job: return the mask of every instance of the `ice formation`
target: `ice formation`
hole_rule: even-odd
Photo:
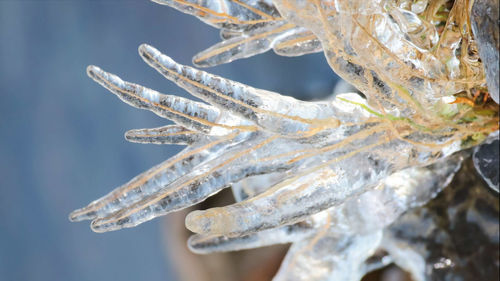
[[[145,44],[139,47],[140,57],[162,75],[205,103],[168,95],[126,81],[95,66],[87,67],[89,76],[130,105],[151,111],[176,123],[159,128],[132,130],[125,134],[126,139],[133,142],[188,145],[182,152],[132,179],[107,195],[72,213],[69,218],[74,221],[90,220],[93,231],[102,232],[134,226],[157,217],[198,203],[224,188],[232,187],[237,204],[193,212],[186,217],[186,227],[196,233],[189,241],[190,248],[198,253],[238,250],[280,243],[294,243],[274,280],[360,280],[364,274],[393,262],[410,272],[415,280],[428,280],[425,257],[392,236],[402,214],[431,200],[450,182],[468,153],[460,151],[479,144],[498,128],[498,105],[488,98],[485,74],[470,27],[469,12],[473,1],[381,0],[309,0],[237,0],[205,1],[183,0],[153,0],[195,16],[207,23],[221,29],[222,41],[195,56],[192,62],[199,67],[211,66],[273,50],[280,55],[293,56],[322,51],[333,70],[363,93],[366,98],[354,93],[338,94],[332,101],[304,102],[272,92],[255,88],[179,64],[153,47]]]

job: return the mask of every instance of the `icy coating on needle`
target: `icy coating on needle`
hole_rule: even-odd
[[[159,216],[194,205],[225,188],[231,187],[238,202],[227,206],[192,212],[186,218],[186,227],[196,233],[189,241],[191,250],[201,253],[246,249],[280,243],[293,243],[275,280],[339,280],[360,280],[366,273],[393,262],[408,270],[415,280],[426,280],[421,267],[385,236],[384,231],[406,211],[423,205],[436,196],[450,181],[468,154],[459,151],[479,144],[492,132],[498,130],[498,106],[488,96],[484,71],[470,28],[469,14],[472,3],[466,0],[449,1],[403,0],[351,1],[235,0],[229,1],[153,0],[194,16],[221,30],[222,41],[195,56],[192,61],[199,67],[212,66],[272,50],[280,55],[294,56],[323,51],[332,69],[364,94],[348,93],[338,94],[331,101],[307,102],[249,86],[180,64],[146,43],[139,47],[139,54],[148,65],[204,103],[162,93],[128,82],[95,66],[88,66],[88,75],[123,101],[135,107],[149,110],[176,123],[157,128],[132,130],[125,133],[126,140],[142,143],[188,145],[179,154],[148,170],[101,198],[70,214],[71,221],[92,220],[91,227],[97,233],[135,226]],[[382,249],[387,253],[385,259],[373,259]]]

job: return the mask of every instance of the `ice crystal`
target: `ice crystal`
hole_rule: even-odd
[[[127,183],[70,215],[72,221],[92,220],[91,227],[97,233],[134,226],[157,217],[195,204],[230,186],[238,202],[233,205],[192,212],[186,217],[186,227],[196,233],[188,242],[194,252],[204,253],[245,249],[280,243],[294,243],[274,280],[358,280],[366,273],[393,261],[408,270],[415,280],[425,280],[425,262],[389,236],[389,226],[408,210],[423,205],[436,196],[449,182],[467,154],[459,151],[481,143],[490,133],[498,129],[498,106],[487,97],[485,74],[470,27],[469,13],[472,1],[351,0],[347,1],[249,0],[196,1],[192,0],[153,0],[192,15],[221,30],[222,41],[195,56],[192,62],[199,67],[211,66],[273,50],[280,55],[293,56],[322,51],[333,70],[365,94],[347,93],[336,95],[332,101],[304,102],[272,92],[254,88],[180,64],[146,43],[138,48],[140,56],[162,75],[206,103],[168,95],[126,81],[95,66],[88,66],[89,76],[130,105],[151,111],[176,123],[165,127],[127,131],[124,137],[131,142],[188,145],[182,152],[132,179]],[[388,254],[383,258],[373,258],[381,249]]]

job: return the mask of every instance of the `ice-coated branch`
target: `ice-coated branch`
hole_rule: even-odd
[[[96,67],[89,67],[89,76],[131,105],[150,110],[179,124],[153,129],[132,130],[126,133],[126,139],[139,142],[187,144],[191,145],[178,155],[140,175],[104,197],[71,214],[71,220],[93,219],[92,228],[100,232],[134,226],[164,214],[196,204],[224,188],[256,175],[278,175],[279,181],[264,185],[260,194],[230,206],[192,213],[186,219],[187,227],[196,232],[205,234],[239,236],[299,222],[312,215],[342,204],[351,197],[371,189],[390,174],[413,165],[426,165],[459,149],[465,133],[423,129],[411,120],[376,111],[356,94],[339,95],[330,102],[302,102],[279,94],[257,89],[179,64],[150,46],[142,45],[139,51],[144,60],[167,78],[211,105],[163,94],[123,80]],[[405,155],[404,159],[391,154],[394,149]]]
[[[198,144],[185,149],[177,155],[137,176],[127,183],[111,192],[107,195],[91,203],[86,207],[75,211],[70,214],[71,221],[77,221],[89,219],[103,218],[127,207],[141,200],[145,197],[164,190],[178,178],[192,170],[198,165],[208,159],[212,159],[214,154],[231,145],[237,135],[233,134],[212,141],[204,144]]]
[[[441,97],[447,96],[485,86],[484,72],[477,60],[477,52],[466,52],[476,48],[470,34],[457,31],[458,26],[468,29],[466,1],[457,1],[450,13],[450,19],[442,34],[438,34],[435,24],[443,21],[436,19],[434,14],[439,7],[435,3],[428,6],[429,12],[422,8],[402,9],[390,1],[382,1],[375,5],[373,1],[354,0],[336,1],[334,6],[330,1],[313,1],[275,0],[274,3],[284,18],[297,25],[313,32],[320,40],[329,64],[335,72],[362,91],[368,97],[370,104],[383,106],[387,112],[397,110],[398,115],[410,117],[417,114],[427,122],[432,123],[439,110],[424,110],[438,105]]]
[[[321,52],[322,50],[321,42],[318,39],[312,32],[304,28],[300,27],[295,27],[295,28],[284,34],[278,38],[273,46],[273,49],[276,54],[283,56],[299,56],[312,53]]]
[[[369,231],[371,225],[375,224],[374,228],[378,229],[388,224],[409,208],[429,200],[446,185],[460,166],[462,156],[454,156],[447,162],[427,168],[417,168],[390,175],[395,163],[385,163],[380,159],[375,159],[373,154],[359,151],[354,155],[345,155],[333,163],[326,163],[316,166],[309,164],[310,169],[306,169],[301,173],[278,184],[265,192],[241,202],[225,207],[214,208],[204,211],[195,211],[189,214],[186,219],[186,225],[192,232],[214,235],[224,235],[237,236],[246,235],[259,231],[301,221],[312,215],[335,206],[331,210],[334,223],[345,232],[353,232],[357,233]],[[387,176],[381,187],[368,191],[355,200],[349,200],[379,181]],[[390,208],[381,210],[379,218],[367,217],[366,212],[373,216],[377,214],[373,211],[382,208]],[[356,167],[361,170],[348,173],[341,167]],[[373,145],[365,150],[382,149]],[[426,186],[420,190],[416,187],[420,185]],[[377,167],[373,167],[373,162],[377,163]],[[397,197],[401,193],[405,196]]]
[[[128,141],[133,142],[142,143],[165,144],[190,145],[196,142],[200,142],[204,135],[198,132],[192,131],[185,128],[181,126],[175,125],[169,125],[161,127],[148,129],[137,129],[128,131],[125,133],[125,137]]]
[[[304,102],[272,92],[258,89],[180,64],[151,46],[144,44],[138,48],[142,59],[166,78],[202,101],[198,102],[158,92],[123,80],[94,66],[88,68],[89,76],[125,102],[135,107],[149,110],[176,123],[157,128],[129,130],[124,137],[131,142],[188,145],[179,154],[142,173],[103,197],[70,214],[71,221],[90,220],[93,231],[102,232],[135,226],[159,216],[197,204],[223,189],[231,186],[237,202],[233,204],[190,213],[186,219],[186,227],[196,233],[189,240],[190,250],[199,253],[224,252],[285,243],[293,244],[275,280],[358,280],[366,273],[393,261],[410,272],[416,280],[424,280],[425,263],[419,250],[405,248],[408,243],[399,244],[397,220],[404,214],[427,203],[447,185],[458,170],[467,152],[457,152],[481,143],[491,132],[498,130],[498,106],[489,99],[483,68],[469,22],[470,1],[466,0],[446,1],[418,1],[310,0],[226,0],[214,1],[174,0],[152,0],[192,15],[217,28],[223,41],[196,55],[193,61],[200,66],[211,66],[273,50],[279,55],[294,56],[323,51],[331,68],[365,95],[344,92],[325,102]],[[477,215],[472,212],[467,214],[467,220]]]
[[[185,13],[193,15],[210,25],[220,28],[222,41],[199,53],[193,57],[193,63],[199,67],[208,67],[230,62],[234,60],[253,56],[273,49],[277,54],[287,56],[298,56],[310,53],[320,52],[322,48],[319,40],[309,31],[283,20],[273,3],[269,1],[256,1],[234,0],[213,1],[153,0],[157,3],[170,6]]]
[[[353,197],[337,208],[333,208],[325,212],[323,220],[316,228],[316,232],[308,236],[300,242],[295,242],[286,257],[277,275],[274,280],[329,280],[333,277],[337,280],[360,280],[366,273],[375,269],[379,266],[386,266],[392,258],[388,256],[378,261],[380,265],[374,264],[372,256],[377,249],[385,253],[385,246],[389,247],[392,252],[405,250],[394,243],[390,244],[382,239],[384,228],[391,224],[409,209],[426,202],[435,197],[437,193],[449,183],[460,167],[463,159],[467,154],[461,153],[424,168],[410,168],[396,173],[386,178],[380,186],[357,197]]]
[[[199,67],[208,67],[230,62],[234,60],[253,56],[268,51],[278,42],[280,38],[290,33],[295,33],[296,26],[285,21],[275,21],[261,27],[255,28],[250,31],[242,33],[225,40],[199,53],[193,57],[193,63]]]
[[[300,132],[307,133],[313,131],[318,127],[336,127],[340,124],[337,119],[332,116],[328,116],[328,107],[320,103],[316,104],[303,102],[268,91],[257,89],[186,66],[178,64],[170,58],[149,45],[144,44],[139,47],[139,52],[143,59],[165,77],[195,96],[223,110],[228,110],[241,117],[255,123],[265,129],[282,134],[296,134]]]
[[[316,236],[293,244],[282,263],[281,267],[273,281],[295,280],[306,281],[332,280],[353,281],[357,281],[361,279],[365,273],[365,261],[375,253],[382,238],[382,231],[377,231],[364,235],[342,236],[331,235],[326,232],[318,232]]]
[[[165,95],[142,86],[124,81],[117,76],[106,72],[95,66],[89,66],[87,72],[90,77],[117,96],[125,102],[135,107],[143,109],[147,109],[164,118],[169,119],[184,127],[197,131],[206,132],[210,130],[219,114],[218,110],[205,104],[185,99],[177,96]]]
[[[315,232],[315,225],[308,222],[304,222],[288,226],[284,226],[279,228],[266,230],[257,233],[241,236],[234,237],[220,236],[213,235],[209,236],[198,234],[191,236],[188,241],[189,248],[195,253],[204,254],[219,252],[235,251],[268,246],[278,244],[290,243],[299,241],[309,236]]]
[[[219,28],[239,30],[248,29],[256,25],[261,25],[265,23],[281,19],[279,14],[274,6],[270,1],[262,0],[251,1],[243,0],[225,0],[215,1],[205,0],[201,1],[189,0],[151,0],[159,4],[166,5],[188,14],[195,16],[206,23]]]

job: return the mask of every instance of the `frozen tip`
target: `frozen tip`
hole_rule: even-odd
[[[98,73],[102,73],[102,71],[99,67],[92,65],[88,65],[86,71],[88,76],[92,78],[96,77],[96,76]]]
[[[71,222],[77,222],[85,220],[87,220],[95,218],[95,212],[90,211],[86,208],[81,208],[83,209],[78,209],[70,213],[68,217]]]
[[[132,142],[134,143],[138,143],[142,142],[140,140],[143,135],[142,133],[141,135],[141,131],[137,130],[129,130],[124,133],[124,137],[126,141]]]
[[[203,234],[207,234],[210,232],[211,228],[211,219],[205,215],[209,212],[205,211],[200,211],[196,210],[191,212],[186,216],[185,223],[187,229],[195,233]]]
[[[216,64],[210,64],[207,59],[200,59],[201,56],[199,55],[202,53],[195,55],[192,59],[192,64],[197,67],[202,68],[206,68],[216,66]]]
[[[208,210],[202,211],[197,210],[190,213],[186,216],[185,222],[186,228],[195,233],[206,235],[226,235],[234,225],[234,221],[222,211],[225,208],[213,208]]]
[[[76,222],[81,221],[77,218],[79,217],[77,213],[77,211],[74,211],[70,213],[68,217],[69,221],[74,222]]]
[[[203,240],[202,238],[206,236],[204,236],[199,234],[194,234],[196,235],[192,235],[188,238],[187,245],[190,251],[197,254],[208,254],[211,252],[206,250],[206,246],[204,245]]]
[[[93,220],[90,225],[91,230],[97,233],[103,233],[109,231],[113,230],[108,228],[107,229],[104,223],[102,223],[102,219],[95,219],[97,220]]]
[[[151,46],[145,43],[142,43],[138,48],[139,54],[142,56],[149,54],[153,54],[159,52],[158,50]]]
[[[132,141],[135,137],[137,134],[138,133],[134,130],[129,130],[124,133],[124,138],[128,141]]]

